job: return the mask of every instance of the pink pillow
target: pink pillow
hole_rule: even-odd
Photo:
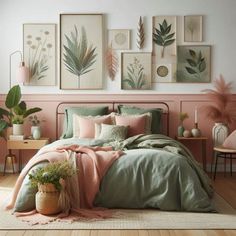
[[[223,144],[223,147],[231,149],[236,149],[236,130],[232,132],[225,140]]]
[[[116,125],[124,126],[128,126],[128,137],[134,136],[140,134],[147,134],[147,123],[149,118],[148,116],[143,114],[144,115],[116,115],[115,117],[115,121]]]
[[[73,135],[74,137],[85,138],[94,138],[95,136],[95,123],[100,124],[102,123],[107,124],[112,124],[112,120],[110,115],[104,116],[99,116],[93,117],[95,116],[89,116],[85,117],[76,115],[74,113],[73,118]]]

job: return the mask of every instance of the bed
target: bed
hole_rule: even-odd
[[[207,176],[186,147],[172,138],[168,137],[169,131],[169,107],[166,103],[153,101],[137,102],[124,101],[108,102],[80,101],[82,102],[64,102],[59,104],[56,110],[56,134],[58,139],[61,132],[61,138],[46,147],[45,148],[54,148],[71,145],[88,146],[111,146],[115,150],[121,150],[125,153],[111,165],[102,179],[100,185],[93,203],[94,207],[117,208],[130,208],[135,209],[152,208],[169,211],[213,212],[215,211],[212,201],[213,190]],[[102,112],[101,116],[106,116],[106,113],[116,112],[123,113],[114,118],[118,125],[102,123],[104,120],[99,124],[95,122],[95,134],[96,138],[88,136],[86,123],[79,123],[87,119],[89,109],[93,110],[94,106],[107,107]],[[30,188],[29,179],[26,175],[18,195],[15,206],[15,211],[29,211],[35,208],[34,198],[37,190]],[[145,132],[147,128],[147,120],[150,119],[149,126],[150,132],[145,133],[137,133],[138,127],[132,128],[133,123],[141,124],[143,120],[144,116],[146,120]],[[107,138],[107,128],[112,128],[119,126],[118,139]],[[70,138],[71,132],[75,134],[78,130],[75,127],[78,122],[81,126],[79,131],[81,136],[82,131],[86,133],[85,138],[74,135]],[[83,115],[76,115],[72,112],[78,108],[79,110],[82,106]],[[47,164],[46,162],[42,162],[31,168],[30,171]],[[152,112],[152,108],[160,113],[160,117],[155,117]],[[68,117],[73,118],[74,124],[68,126]],[[133,121],[127,126],[127,117]],[[96,111],[91,117],[96,117]],[[158,125],[154,122],[158,118]],[[64,126],[62,124],[64,118]],[[97,136],[96,133],[100,129]],[[155,133],[151,132],[155,129]],[[44,147],[40,152],[44,151]]]

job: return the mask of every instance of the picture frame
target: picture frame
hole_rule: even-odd
[[[186,45],[182,46],[178,46],[178,51],[177,56],[178,54],[177,75],[177,82],[188,83],[210,83],[211,81],[211,46],[209,45]]]
[[[130,43],[130,38],[131,30],[127,29],[111,29],[109,30],[108,31],[108,39],[109,45],[112,45],[112,48],[116,50],[129,50],[131,46]]]
[[[148,52],[122,52],[121,55],[121,89],[126,90],[147,90],[151,89],[152,85],[152,71],[151,67],[152,63],[152,54]]]
[[[203,40],[203,20],[203,16],[201,15],[187,15],[185,16],[184,17],[184,41],[187,42],[202,42]]]
[[[176,23],[176,16],[154,16],[152,20],[153,29],[152,34],[152,39],[153,71],[153,83],[161,82],[160,83],[166,82],[170,83],[171,82],[175,82],[176,78],[177,59],[176,50],[177,46],[176,45],[176,36],[177,32]],[[161,68],[165,68],[165,71],[168,71],[168,74],[162,78],[157,72],[159,67]]]
[[[24,85],[37,86],[52,86],[56,85],[56,53],[57,49],[56,36],[56,24],[52,23],[24,23],[23,26],[23,57],[26,64],[29,67],[30,75],[29,81]]]
[[[104,43],[103,20],[103,14],[60,14],[60,89],[67,90],[90,90],[101,89],[103,88],[104,58]]]
[[[175,78],[177,77],[174,75],[173,76],[173,71],[176,71],[176,64],[166,63],[160,63],[162,64],[153,65],[153,75],[156,75],[153,78],[153,82],[156,83],[171,83],[176,82]]]

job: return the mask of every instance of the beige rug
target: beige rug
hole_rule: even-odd
[[[120,210],[122,217],[111,219],[96,221],[88,221],[69,223],[54,222],[46,225],[38,225],[32,226],[19,220],[8,212],[4,211],[3,207],[6,203],[6,199],[10,198],[11,189],[0,187],[0,230],[7,229],[63,229],[109,229],[236,229],[236,211],[222,198],[217,194],[214,199],[217,210],[221,213],[196,213],[174,212],[166,212],[155,210]]]

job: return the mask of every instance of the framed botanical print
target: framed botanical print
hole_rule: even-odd
[[[118,50],[126,50],[130,49],[130,30],[126,29],[112,29],[108,31],[109,45],[112,45],[112,48]]]
[[[153,45],[152,53],[153,57],[153,82],[175,82],[177,58],[176,53],[176,16],[153,16],[153,33],[152,37]]]
[[[24,85],[52,86],[56,84],[56,47],[57,49],[56,42],[56,24],[26,23],[28,24],[23,24],[23,50],[24,60],[26,64],[29,68],[30,74],[29,82]]]
[[[103,85],[103,61],[104,57],[103,46],[103,14],[60,14],[60,88],[65,90],[70,89],[80,90],[87,89],[102,89]]]
[[[207,45],[191,45],[187,46],[178,46],[178,51],[177,56],[178,54],[177,76],[177,82],[192,83],[209,83],[211,80],[211,46]]]
[[[151,89],[151,57],[152,59],[151,53],[143,52],[126,52],[121,54],[121,88],[125,90],[144,90]]]
[[[184,41],[187,42],[201,42],[202,40],[202,32],[203,16],[199,15],[186,15],[188,16],[184,16]]]

